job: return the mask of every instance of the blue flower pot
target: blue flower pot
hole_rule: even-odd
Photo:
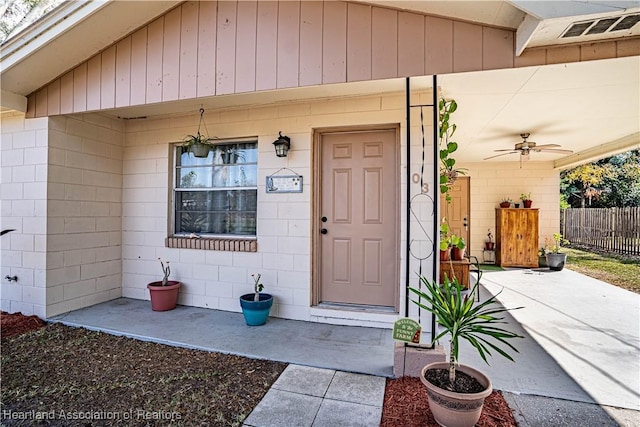
[[[251,293],[240,296],[240,303],[246,323],[250,326],[257,326],[265,324],[269,315],[273,303],[273,299],[272,295],[264,293],[259,294],[260,301],[254,301],[254,293]]]

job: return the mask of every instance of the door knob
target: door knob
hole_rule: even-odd
[[[325,228],[323,228],[320,230],[321,234],[327,234],[328,232],[329,231]]]
[[[323,216],[321,219],[321,221],[324,223],[328,221],[326,220],[328,220],[326,216]]]

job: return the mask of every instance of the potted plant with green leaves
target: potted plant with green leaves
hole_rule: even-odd
[[[149,289],[152,308],[153,311],[166,311],[174,309],[177,304],[181,282],[169,280],[171,270],[169,261],[163,262],[160,257],[159,259],[164,276],[162,280],[152,282],[147,285],[147,289]]]
[[[492,384],[489,378],[477,369],[459,363],[459,344],[461,339],[467,340],[475,349],[483,360],[488,364],[487,356],[491,356],[493,351],[513,361],[504,346],[516,352],[516,348],[506,340],[524,337],[499,326],[506,323],[503,317],[497,317],[510,310],[496,304],[499,293],[474,306],[473,296],[478,290],[478,281],[467,295],[463,295],[456,279],[449,281],[447,277],[442,287],[421,275],[420,281],[423,286],[419,289],[411,287],[408,289],[420,298],[411,300],[421,308],[434,314],[439,330],[433,340],[433,344],[448,335],[450,344],[449,361],[428,364],[422,369],[421,380],[426,387],[430,409],[439,425],[451,427],[473,427],[480,417],[484,400],[492,391]]]
[[[545,246],[539,248],[538,253],[539,259],[538,264],[540,268],[547,268],[548,266],[546,258],[546,254],[547,250]]]
[[[566,239],[559,233],[553,233],[553,242],[547,239],[548,245],[548,249],[546,252],[546,260],[548,265],[551,270],[557,271],[561,271],[564,267],[566,262],[566,258],[567,254],[560,252],[562,246],[570,244],[570,242]]]
[[[502,208],[509,208],[511,205],[512,201],[513,200],[507,197],[504,197],[500,200],[499,205]]]
[[[440,261],[449,261],[451,256],[451,236],[449,236],[450,228],[446,218],[443,218],[441,222],[440,229],[440,239],[439,243],[440,257]]]
[[[523,193],[520,195],[520,199],[522,200],[524,208],[531,208],[532,204],[531,194],[530,192],[528,193]]]
[[[196,135],[187,135],[183,141],[184,142],[183,147],[186,151],[193,153],[194,156],[198,158],[204,158],[208,157],[213,142],[216,138],[206,137],[198,131]]]
[[[254,281],[254,293],[245,294],[240,297],[240,303],[246,323],[250,326],[255,326],[264,325],[268,318],[273,302],[273,296],[269,294],[260,292],[264,289],[264,285],[260,282],[261,274],[250,274]]]
[[[454,234],[450,237],[451,247],[451,256],[452,260],[459,261],[463,260],[465,256],[466,243],[463,237]]]
[[[451,115],[457,110],[458,106],[456,100],[446,100],[442,98],[438,101],[439,115],[439,121],[438,125],[439,133],[439,156],[440,160],[439,177],[440,192],[445,195],[446,202],[450,202],[451,198],[449,190],[459,175],[466,175],[466,169],[456,168],[456,159],[451,155],[458,150],[458,143],[453,140],[453,136],[457,128],[456,124],[450,123]]]

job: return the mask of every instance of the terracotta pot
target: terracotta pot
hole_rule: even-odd
[[[464,259],[466,249],[460,249],[456,247],[452,247],[451,250],[451,258],[456,261],[460,261]]]
[[[448,369],[450,365],[446,362],[437,362],[426,365],[422,370],[420,378],[427,389],[429,407],[435,419],[440,425],[450,427],[472,427],[476,424],[480,417],[484,401],[492,392],[492,385],[490,379],[481,372],[466,365],[458,365],[456,369],[459,372],[463,372],[473,377],[477,380],[485,387],[484,391],[477,393],[459,393],[442,389],[432,384],[425,379],[425,372],[430,369]]]
[[[147,287],[150,293],[152,309],[154,311],[166,311],[174,309],[176,306],[179,293],[179,289],[182,283],[178,281],[169,281],[167,286],[162,286],[162,281],[148,283]]]
[[[495,246],[495,242],[485,242],[485,250],[494,250]]]
[[[500,205],[501,208],[508,208],[512,205],[508,202],[501,202]]]
[[[525,208],[531,208],[532,204],[532,200],[523,200],[524,209]]]
[[[440,261],[449,261],[450,259],[450,255],[451,249],[449,248],[446,250],[440,250]]]

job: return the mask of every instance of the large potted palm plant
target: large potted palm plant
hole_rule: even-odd
[[[517,352],[516,348],[505,340],[512,338],[522,338],[522,336],[504,329],[496,325],[506,323],[503,317],[496,317],[510,309],[495,305],[497,295],[474,306],[474,295],[478,290],[478,281],[467,295],[463,295],[460,285],[455,277],[452,282],[446,276],[443,285],[439,285],[421,276],[420,281],[423,286],[419,289],[408,288],[420,298],[411,300],[423,309],[434,314],[439,327],[437,335],[433,338],[433,343],[448,335],[450,344],[449,361],[432,363],[424,367],[421,374],[421,380],[427,389],[429,406],[437,422],[441,425],[451,427],[471,427],[475,425],[480,416],[485,398],[492,393],[492,385],[490,379],[481,372],[469,366],[459,364],[458,360],[460,339],[465,339],[476,349],[483,360],[488,363],[487,356],[491,356],[491,349],[512,361],[512,357],[499,346],[503,344]]]

